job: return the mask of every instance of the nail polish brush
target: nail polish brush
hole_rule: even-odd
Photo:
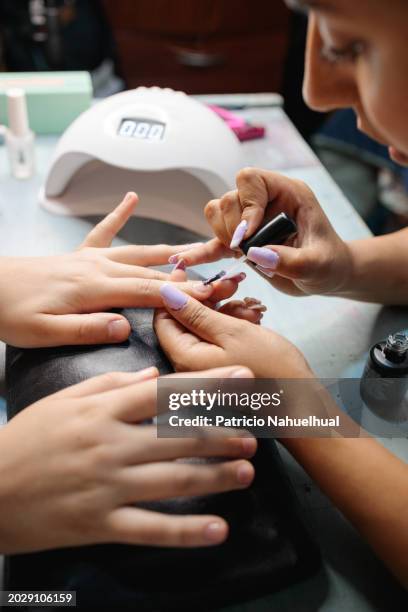
[[[251,247],[262,247],[266,245],[283,244],[297,233],[297,227],[295,223],[289,216],[282,212],[259,228],[256,233],[247,239],[240,242],[239,247],[244,253],[233,266],[226,271],[222,270],[215,275],[204,281],[204,284],[210,284],[221,278],[229,278],[233,276],[241,265],[247,261],[247,253]]]

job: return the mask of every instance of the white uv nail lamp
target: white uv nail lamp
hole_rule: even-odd
[[[183,93],[169,89],[139,87],[110,97],[94,105],[78,117],[63,134],[58,143],[40,198],[42,205],[49,211],[60,214],[82,216],[108,213],[127,191],[135,191],[141,196],[136,215],[168,222],[205,235],[209,235],[209,228],[203,216],[203,207],[208,200],[217,197],[234,187],[236,173],[244,164],[240,143],[224,122],[210,109]]]

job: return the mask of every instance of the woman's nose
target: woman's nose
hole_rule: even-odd
[[[324,59],[321,52],[323,44],[316,18],[312,13],[309,17],[303,88],[303,96],[306,103],[312,109],[323,112],[327,112],[339,108],[356,106],[358,102],[358,91],[354,76],[354,69],[352,65],[331,63]]]

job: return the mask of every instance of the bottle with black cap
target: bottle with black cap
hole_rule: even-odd
[[[247,239],[242,241],[239,245],[244,254],[236,263],[233,267],[226,271],[222,271],[206,280],[203,284],[209,284],[226,275],[231,276],[242,263],[246,262],[252,265],[247,259],[246,255],[251,247],[262,247],[268,245],[283,244],[297,233],[297,227],[295,223],[287,214],[282,212],[259,228],[256,233]]]
[[[371,347],[360,385],[360,394],[365,404],[379,416],[390,421],[400,420],[401,411],[400,407],[406,395],[408,388],[408,336],[404,333],[389,334],[387,339],[376,344]]]

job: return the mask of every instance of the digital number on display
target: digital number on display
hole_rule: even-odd
[[[127,138],[133,138],[141,140],[155,141],[159,141],[163,139],[165,130],[165,125],[164,123],[147,119],[133,119],[127,118],[122,120],[119,126],[118,133],[119,136]]]

